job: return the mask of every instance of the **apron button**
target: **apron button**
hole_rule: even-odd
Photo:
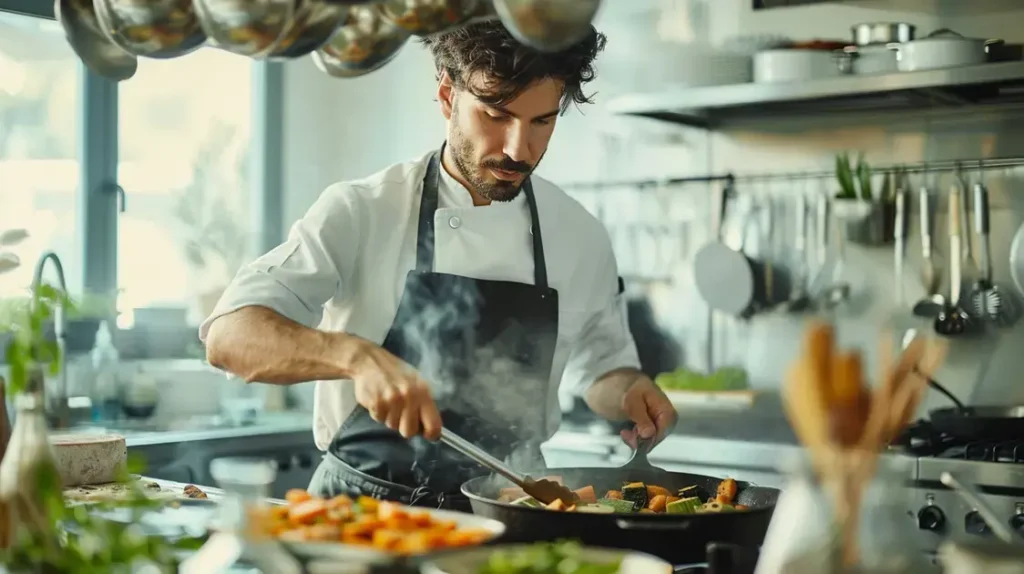
[[[453,229],[457,229],[461,226],[461,221],[459,217],[455,216],[454,216],[449,219],[449,226]]]

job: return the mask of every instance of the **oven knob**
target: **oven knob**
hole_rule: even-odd
[[[946,518],[943,512],[938,506],[930,505],[921,508],[917,514],[917,521],[919,529],[935,532],[941,531],[945,528]]]
[[[978,511],[970,511],[965,517],[965,529],[967,533],[977,535],[987,535],[990,531],[989,527]]]
[[[1010,518],[1009,523],[1010,527],[1017,532],[1024,534],[1024,514],[1017,514]]]

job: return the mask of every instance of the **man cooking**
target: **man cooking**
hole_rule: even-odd
[[[641,371],[620,298],[622,288],[608,234],[601,224],[557,186],[532,174],[545,153],[558,117],[572,105],[591,102],[582,86],[594,78],[593,62],[606,40],[595,30],[574,46],[557,53],[541,53],[520,45],[499,23],[481,23],[424,40],[437,65],[437,100],[448,126],[444,145],[418,159],[397,164],[362,180],[337,183],[325,190],[281,245],[241,269],[200,331],[210,363],[250,381],[287,385],[315,380],[314,441],[326,453],[308,489],[317,495],[361,494],[413,504],[462,509],[469,507],[458,493],[461,483],[486,471],[436,440],[443,426],[501,459],[519,452],[534,452],[532,463],[540,463],[538,446],[558,428],[560,413],[557,399],[560,383],[583,395],[588,405],[603,418],[636,423],[622,437],[635,447],[639,437],[655,443],[674,427],[677,414],[663,392]]]

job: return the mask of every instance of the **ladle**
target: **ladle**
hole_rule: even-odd
[[[797,198],[796,219],[796,244],[795,248],[798,271],[795,275],[792,289],[787,306],[787,310],[794,313],[804,311],[812,305],[807,293],[807,269],[808,265],[807,258],[808,229],[807,212],[807,200],[806,195],[802,194]]]
[[[933,215],[931,205],[931,194],[928,187],[921,187],[918,194],[922,257],[921,277],[925,292],[925,296],[913,305],[913,315],[921,317],[934,319],[946,305],[945,297],[938,293],[939,278],[934,259],[932,236],[933,225],[932,227]]]

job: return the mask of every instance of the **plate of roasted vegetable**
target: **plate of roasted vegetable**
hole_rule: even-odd
[[[406,506],[398,503],[363,497],[352,498],[344,495],[328,498],[314,497],[302,489],[287,492],[287,504],[259,509],[256,520],[262,530],[277,539],[296,555],[305,558],[396,556],[412,556],[482,544],[498,538],[505,530],[504,524],[492,519],[465,513]]]
[[[422,574],[668,574],[672,572],[671,564],[651,555],[625,550],[585,546],[573,541],[559,541],[548,543],[497,545],[450,552],[435,558],[424,564],[421,569]]]

